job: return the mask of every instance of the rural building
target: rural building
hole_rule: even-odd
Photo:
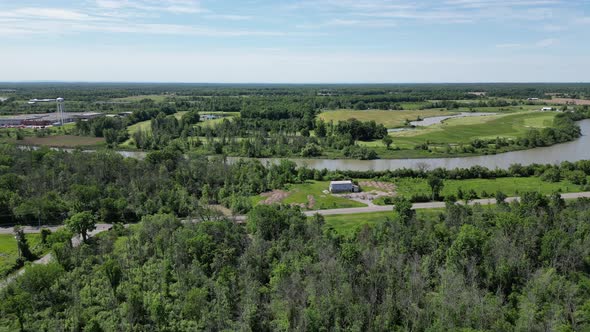
[[[220,118],[218,115],[206,114],[200,116],[200,119],[204,121],[208,120],[212,120]]]
[[[540,110],[545,111],[551,111],[554,109],[551,107],[544,107]]]
[[[334,181],[330,182],[329,189],[331,193],[354,192],[358,192],[358,186],[354,185],[352,181],[348,180],[346,181]]]
[[[24,114],[9,116],[4,116],[0,117],[0,126],[4,127],[25,126],[39,126],[43,127],[51,125],[57,125],[59,122],[59,117],[57,113],[45,113],[43,114]],[[89,112],[91,113],[75,112],[64,113],[64,122],[67,123],[74,122],[79,119],[80,120],[85,121],[99,117],[104,116],[104,113]]]

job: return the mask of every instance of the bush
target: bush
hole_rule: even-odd
[[[547,182],[551,182],[555,183],[561,181],[561,176],[560,171],[556,168],[549,168],[540,176],[541,180]]]
[[[431,197],[429,195],[419,194],[415,194],[411,196],[410,201],[413,203],[418,203],[429,202],[431,201]]]
[[[573,171],[569,171],[565,174],[565,178],[574,184],[579,185],[585,185],[587,182],[586,174],[583,171],[579,170],[575,170]]]

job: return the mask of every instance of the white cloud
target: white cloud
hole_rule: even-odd
[[[498,44],[497,43],[496,48],[505,49],[523,49],[542,48],[546,48],[554,46],[560,43],[558,39],[551,38],[547,38],[533,43],[510,43]]]
[[[199,1],[191,0],[161,0],[157,1],[153,0],[96,0],[96,5],[100,8],[108,10],[119,10],[128,9],[153,12],[168,12],[178,14],[193,14],[205,12],[207,11],[202,8]]]
[[[557,44],[558,44],[559,41],[556,39],[551,38],[547,39],[544,39],[539,41],[534,45],[540,48],[544,48],[553,46]]]
[[[0,12],[0,18],[20,18],[43,19],[49,19],[71,21],[85,21],[97,19],[97,18],[79,11],[74,10],[55,8],[27,7],[25,8],[21,8],[10,10]]]
[[[368,28],[386,28],[397,27],[398,25],[397,23],[391,20],[376,20],[374,19],[370,20],[348,19],[332,19],[321,23],[317,23],[300,24],[296,26],[297,28],[308,29],[317,29],[327,27],[339,27]]]

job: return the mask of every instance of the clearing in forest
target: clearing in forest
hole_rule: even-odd
[[[327,111],[320,114],[319,117],[320,118],[327,122],[334,121],[332,122],[345,121],[354,118],[360,121],[374,121],[378,124],[382,124],[388,128],[404,127],[406,120],[414,121],[421,118],[450,115],[456,114],[454,112],[442,111],[438,109],[433,109],[431,110],[369,110],[365,111],[347,110]]]
[[[406,147],[410,147],[427,142],[438,144],[452,144],[469,143],[476,139],[493,139],[497,137],[514,139],[523,136],[531,129],[535,128],[539,129],[551,126],[557,112],[522,112],[524,113],[506,114],[502,114],[493,116],[479,117],[469,117],[450,119],[442,123],[425,128],[411,131],[400,132],[392,134],[394,142],[397,146]]]

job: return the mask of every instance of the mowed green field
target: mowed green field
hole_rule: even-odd
[[[335,111],[327,111],[320,114],[319,117],[320,118],[327,122],[332,121],[334,122],[345,121],[349,119],[354,118],[360,121],[374,121],[379,124],[383,124],[385,127],[389,128],[404,127],[406,119],[407,120],[413,121],[419,118],[442,116],[455,114],[454,112],[450,112],[437,110],[410,110],[396,111],[374,110],[361,111],[351,110],[339,110]]]
[[[307,181],[306,183],[300,184],[293,184],[287,185],[285,189],[289,194],[289,196],[283,199],[280,203],[285,204],[295,204],[307,206],[311,210],[317,210],[341,208],[364,207],[367,205],[365,204],[348,199],[324,193],[329,187],[329,181]],[[266,198],[259,195],[252,198],[254,205]],[[308,199],[313,196],[313,205]]]
[[[16,240],[12,234],[0,234],[0,276],[4,276],[14,265],[18,257],[18,252]],[[43,254],[43,250],[39,251],[34,249],[40,245],[40,234],[26,234],[29,246],[34,254],[40,255]]]
[[[392,212],[381,212],[357,214],[337,215],[324,216],[326,226],[332,227],[337,232],[342,235],[350,235],[356,230],[366,225],[372,226],[386,222],[396,217],[395,213],[392,208]],[[426,219],[437,218],[439,214],[445,210],[443,209],[423,209],[421,210],[416,210],[417,216],[421,219]]]
[[[497,137],[514,139],[525,135],[528,130],[535,128],[541,128],[550,127],[557,113],[551,112],[522,112],[524,113],[507,114],[477,117],[469,117],[450,119],[440,124],[411,131],[400,132],[391,134],[394,140],[394,145],[402,147],[410,147],[427,142],[442,144],[450,144],[469,143],[477,138],[484,139],[492,139]]]
[[[120,143],[120,147],[125,148],[133,148],[135,147],[133,143],[133,137],[132,139],[133,134],[139,131],[147,132],[151,132],[151,120],[147,120],[145,121],[139,122],[128,127],[127,128],[128,132],[131,137],[126,141],[121,144]],[[176,117],[179,121],[185,113],[188,113],[185,111],[181,112],[178,112],[173,115]]]
[[[565,180],[555,183],[546,182],[537,177],[520,178],[518,177],[508,177],[510,178],[487,179],[447,180],[444,181],[444,187],[441,194],[444,196],[452,195],[456,195],[460,187],[463,192],[474,190],[480,197],[483,191],[493,195],[499,190],[509,196],[517,196],[525,192],[539,192],[547,195],[556,192],[578,192],[583,191],[582,186],[574,184],[569,181]],[[397,194],[408,198],[414,195],[430,195],[431,191],[426,179],[416,178],[404,178],[393,181],[397,187]]]

